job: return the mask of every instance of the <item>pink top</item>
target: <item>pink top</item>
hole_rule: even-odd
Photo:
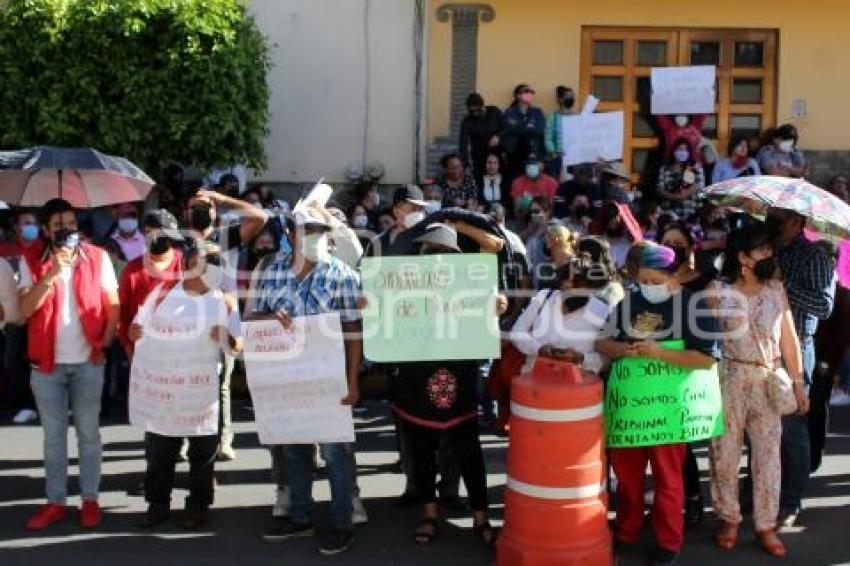
[[[143,255],[145,251],[145,237],[138,229],[133,236],[126,238],[120,234],[120,232],[116,230],[116,231],[111,238],[118,243],[124,255],[127,262],[129,262]]]

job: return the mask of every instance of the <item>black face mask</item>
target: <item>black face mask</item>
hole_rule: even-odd
[[[611,238],[620,238],[624,236],[625,232],[625,226],[618,226],[616,227],[608,228],[606,231],[606,235]]]
[[[578,206],[573,209],[573,214],[575,218],[590,217],[591,210],[589,206]]]
[[[149,245],[149,250],[152,255],[157,255],[157,256],[165,254],[171,247],[171,243],[170,239],[164,236],[160,236],[152,239]]]
[[[195,230],[204,231],[212,225],[212,215],[210,209],[205,207],[196,207],[191,209],[190,223]]]
[[[262,248],[258,248],[253,250],[255,257],[261,258],[266,256],[274,252],[274,248],[264,247]]]
[[[717,230],[728,231],[728,221],[724,218],[718,218],[711,223],[710,226],[712,229]]]
[[[573,96],[568,96],[563,99],[563,103],[564,107],[568,108],[568,109],[573,107],[575,103],[575,100]]]
[[[589,301],[589,297],[585,296],[570,296],[565,299],[564,303],[569,312],[573,312],[582,308],[586,306]]]
[[[75,249],[78,247],[80,240],[80,232],[63,228],[54,233],[52,243],[55,248],[62,248]]]
[[[756,262],[753,268],[754,275],[761,281],[767,281],[773,278],[777,270],[778,265],[775,258],[771,256],[771,257],[762,259]]]
[[[674,251],[677,265],[682,265],[688,262],[690,258],[690,255],[687,248],[675,246],[668,246]]]

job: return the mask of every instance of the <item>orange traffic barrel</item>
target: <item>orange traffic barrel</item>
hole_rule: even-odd
[[[507,459],[508,476],[505,494],[505,525],[497,545],[497,566],[605,566],[613,563],[612,539],[607,519],[606,469],[604,439],[603,384],[599,378],[567,362],[538,357],[531,374],[521,375],[513,381],[511,395],[510,440]]]

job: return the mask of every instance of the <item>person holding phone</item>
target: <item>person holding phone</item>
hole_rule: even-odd
[[[119,317],[119,303],[116,277],[109,257],[103,250],[82,240],[74,207],[63,199],[52,199],[43,206],[40,217],[44,240],[27,250],[20,267],[20,314],[28,323],[28,354],[33,365],[31,384],[45,436],[44,449],[47,501],[27,523],[28,530],[43,530],[66,518],[68,452],[67,447],[68,413],[72,411],[78,440],[80,489],[83,501],[80,516],[80,526],[92,529],[101,523],[102,517],[98,502],[102,446],[99,428],[99,418],[104,375],[105,352],[115,338]]]
[[[651,358],[687,369],[710,369],[719,358],[716,318],[706,314],[708,307],[679,282],[676,275],[679,265],[675,251],[668,247],[647,242],[640,250],[638,279],[639,289],[627,296],[610,318],[606,330],[608,336],[597,341],[596,346],[600,353],[613,360],[629,357]],[[685,499],[682,470],[685,456],[685,443],[676,443],[645,447],[610,449],[611,462],[618,481],[618,506],[615,527],[617,547],[624,550],[638,543],[644,519],[644,490],[646,465],[649,461],[654,479],[655,495],[651,516],[656,537],[656,548],[652,564],[674,564],[684,543],[684,523],[682,511]],[[659,342],[679,339],[684,342],[684,350],[666,349]]]

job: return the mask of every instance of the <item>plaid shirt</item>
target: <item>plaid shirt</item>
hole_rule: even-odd
[[[293,268],[291,255],[279,255],[261,274],[253,307],[254,313],[267,314],[285,310],[292,318],[338,311],[342,322],[357,322],[361,317],[357,302],[360,295],[359,277],[355,271],[335,258],[318,262],[313,269],[303,280],[299,280]]]
[[[785,285],[796,329],[801,342],[813,337],[817,328],[818,321],[827,319],[832,314],[836,286],[835,266],[833,261],[822,246],[808,241],[801,234],[796,240],[777,252],[777,259],[785,279]]]
[[[662,207],[665,212],[671,212],[675,214],[680,221],[688,221],[695,216],[697,211],[702,206],[703,196],[703,190],[705,181],[703,169],[699,167],[694,168],[695,177],[694,186],[696,187],[696,191],[692,197],[683,201],[675,200],[671,200],[662,202]],[[660,169],[658,184],[658,188],[674,194],[681,192],[683,179],[683,172],[665,166]]]

